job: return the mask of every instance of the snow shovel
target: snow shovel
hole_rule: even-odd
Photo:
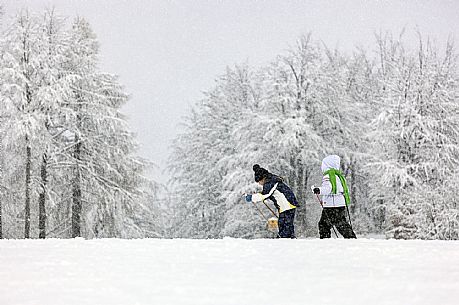
[[[277,234],[278,228],[278,217],[272,209],[263,201],[264,205],[270,210],[273,215],[273,217],[267,218],[256,204],[257,203],[251,202],[254,204],[253,205],[259,214],[266,222],[267,230],[271,232],[274,232],[279,236],[278,232]],[[245,197],[245,196],[246,195],[242,196]]]
[[[267,229],[270,231],[277,232],[278,228],[278,219],[275,217],[270,217],[267,221]]]

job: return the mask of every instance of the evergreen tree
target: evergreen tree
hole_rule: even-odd
[[[143,161],[132,156],[136,146],[123,115],[119,111],[120,107],[127,101],[128,97],[123,91],[115,76],[98,72],[97,61],[98,46],[96,38],[89,25],[84,19],[77,19],[73,26],[70,40],[72,45],[79,47],[69,49],[68,60],[64,67],[73,80],[71,84],[72,95],[66,106],[74,115],[65,121],[67,132],[62,135],[68,149],[63,153],[63,158],[72,167],[71,187],[72,209],[72,236],[102,237],[107,236],[124,236],[126,231],[132,232],[138,230],[132,220],[132,214],[133,206],[139,195],[138,186],[145,182],[142,173],[145,166]]]
[[[97,40],[88,23],[82,19],[77,19],[72,28],[68,29],[65,22],[52,11],[47,11],[41,16],[34,16],[23,10],[9,27],[1,43],[2,50],[0,76],[2,84],[0,95],[3,110],[1,124],[2,143],[8,152],[1,161],[11,165],[3,173],[2,199],[10,203],[2,209],[8,217],[7,237],[17,237],[17,216],[23,217],[25,238],[32,237],[31,231],[36,227],[32,219],[37,219],[38,236],[77,237],[129,237],[158,236],[162,234],[159,226],[152,228],[140,227],[146,224],[151,224],[158,219],[155,202],[158,185],[142,176],[148,163],[135,156],[136,144],[120,108],[129,98],[115,76],[100,72],[97,63]],[[26,203],[22,209],[16,204],[21,201]]]
[[[29,239],[31,228],[31,201],[35,193],[32,183],[33,151],[34,146],[42,131],[42,114],[40,107],[40,100],[37,95],[38,90],[40,59],[37,52],[40,48],[38,39],[39,29],[37,19],[27,11],[22,11],[16,18],[14,22],[8,29],[3,42],[4,46],[2,60],[2,68],[3,88],[2,92],[4,112],[8,118],[4,126],[6,132],[5,137],[8,148],[22,156],[20,169],[24,174],[18,174],[24,181],[24,194],[16,193],[24,202],[23,220],[24,224],[24,237]]]

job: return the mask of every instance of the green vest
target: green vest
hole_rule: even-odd
[[[332,168],[328,170],[324,173],[324,177],[325,175],[329,175],[330,180],[332,187],[332,192],[333,194],[337,194],[336,176],[338,176],[340,180],[343,187],[344,195],[346,206],[350,205],[350,200],[349,191],[346,182],[345,178],[342,173],[338,170]]]

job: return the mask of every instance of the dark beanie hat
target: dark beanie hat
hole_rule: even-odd
[[[264,178],[270,177],[269,176],[269,172],[265,169],[261,167],[257,164],[256,163],[253,167],[255,182],[258,182]]]

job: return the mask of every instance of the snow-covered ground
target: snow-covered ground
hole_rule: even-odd
[[[362,239],[356,240],[246,240],[234,239],[212,240],[125,240],[113,239],[91,240],[76,239],[72,240],[0,240],[0,305],[54,305],[91,304],[95,305],[116,304],[130,305],[139,304],[207,304],[218,305],[231,304],[246,305],[331,304],[335,305],[414,304],[459,304],[459,242],[435,241],[405,241]]]

